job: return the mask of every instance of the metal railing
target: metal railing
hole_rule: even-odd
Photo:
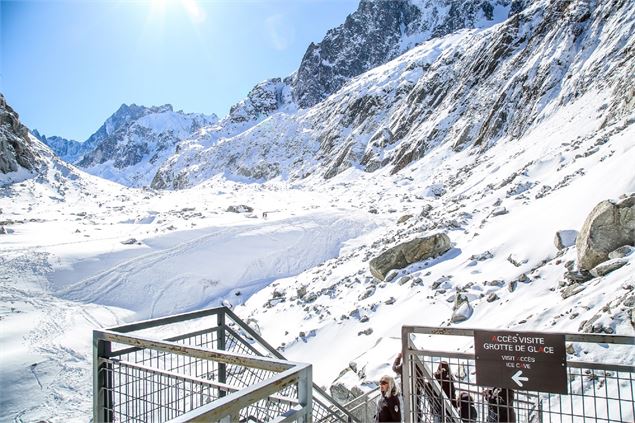
[[[404,421],[441,422],[475,422],[498,421],[492,418],[492,403],[487,400],[492,392],[479,385],[476,376],[475,354],[471,352],[436,351],[418,348],[413,340],[413,335],[451,336],[474,337],[474,329],[402,326]],[[635,366],[630,365],[575,361],[566,361],[568,394],[557,394],[516,389],[512,391],[514,401],[509,401],[508,412],[514,414],[516,422],[632,422],[635,415]],[[621,345],[625,348],[634,348],[635,337],[587,334],[563,334],[567,342],[600,344],[605,345]],[[449,386],[448,381],[444,382],[432,374],[441,362],[446,362],[453,373],[452,381],[457,398],[463,391],[467,394],[458,399],[449,397],[446,392]]]
[[[372,422],[377,411],[377,402],[381,394],[379,387],[376,388],[357,397],[344,404],[343,407],[351,413],[356,418],[362,422]]]
[[[94,422],[235,421],[247,422],[286,421],[344,422],[357,420],[320,388],[312,384],[311,365],[290,362],[268,344],[250,327],[224,306],[130,324],[103,330],[95,330],[93,338],[94,396]]]

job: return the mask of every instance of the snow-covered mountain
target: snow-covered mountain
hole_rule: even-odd
[[[129,186],[148,186],[156,170],[164,160],[175,152],[180,141],[195,134],[204,127],[216,122],[218,117],[192,113],[187,114],[180,111],[175,112],[170,104],[156,107],[144,107],[133,104],[129,106],[124,104],[85,143],[90,149],[77,164],[88,172]]]
[[[128,186],[148,186],[160,165],[175,152],[179,142],[188,137],[197,135],[201,128],[214,124],[219,120],[215,115],[208,116],[203,114],[174,111],[171,105],[148,107],[123,104],[95,133],[82,143],[54,136],[46,137],[33,130],[34,135],[48,145],[64,160],[77,166],[90,173]]]
[[[64,165],[18,123],[17,116],[3,101],[0,116],[0,269],[1,380],[0,421],[88,421],[91,413],[91,329],[222,304],[227,305],[289,359],[313,364],[313,380],[340,392],[373,389],[400,349],[400,328],[404,325],[635,335],[635,242],[632,223],[635,212],[635,89],[633,79],[635,10],[624,0],[541,1],[497,5],[511,18],[488,28],[475,26],[425,41],[392,60],[345,81],[341,88],[310,108],[299,108],[293,96],[293,77],[263,81],[223,119],[202,123],[194,135],[186,130],[186,118],[166,108],[123,107],[90,140],[106,161],[96,153],[86,159],[91,171],[138,172],[150,155],[135,164],[134,144],[156,147],[157,134],[182,134],[169,160],[159,155],[152,167],[164,161],[153,181],[153,186],[183,189],[159,191],[124,187]],[[605,200],[624,206],[619,218],[631,225],[621,233],[621,255],[604,262],[616,267],[588,269],[581,265],[582,243],[576,244],[591,210]],[[450,248],[441,255],[394,269],[382,279],[371,271],[371,261],[388,250],[429,235],[446,235]],[[634,347],[568,343],[566,359],[633,364]],[[432,350],[448,348],[432,337],[416,337],[415,344]],[[632,408],[620,416],[632,422]]]
[[[507,0],[403,0],[391,1],[361,0],[357,10],[346,18],[345,23],[329,31],[321,42],[309,45],[293,81],[293,92],[296,102],[303,108],[311,107],[337,91],[350,79],[387,62],[419,44],[430,39],[444,36],[465,28],[484,28],[500,22],[524,8],[524,2]]]
[[[557,109],[575,102],[586,93],[601,96],[604,102],[597,112],[609,127],[633,110],[632,55],[635,10],[618,1],[584,2],[556,2],[544,0],[534,3],[497,26],[486,29],[461,31],[425,42],[386,64],[373,69],[349,81],[337,92],[315,106],[292,113],[280,112],[232,137],[220,138],[211,143],[204,138],[190,140],[161,167],[153,182],[156,188],[185,188],[199,183],[222,171],[253,179],[269,179],[279,176],[296,179],[315,174],[328,179],[350,167],[360,167],[370,172],[389,165],[393,174],[446,143],[456,151],[468,148],[480,155],[497,142],[516,142]]]
[[[70,140],[57,136],[46,136],[35,129],[30,132],[42,142],[50,147],[55,153],[59,157],[63,160],[69,163],[73,163],[81,159],[86,151],[86,144],[74,140]]]

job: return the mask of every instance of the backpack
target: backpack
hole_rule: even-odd
[[[474,402],[473,397],[469,393],[465,392],[461,392],[459,398],[459,408],[460,416],[463,422],[475,422],[477,418],[477,412]]]

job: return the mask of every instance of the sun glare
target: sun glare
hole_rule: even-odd
[[[197,0],[150,0],[152,15],[157,15],[163,17],[165,16],[168,8],[181,7],[186,13],[190,20],[194,23],[202,23],[206,17],[205,11],[200,6]]]

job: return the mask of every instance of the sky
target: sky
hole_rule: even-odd
[[[220,119],[259,82],[270,78],[288,76],[297,69],[310,42],[320,42],[329,29],[338,26],[357,8],[358,0],[115,0],[111,1],[95,0],[0,0],[0,90],[26,126],[44,134],[84,141],[123,103],[149,106],[170,103],[177,110],[218,115]]]

